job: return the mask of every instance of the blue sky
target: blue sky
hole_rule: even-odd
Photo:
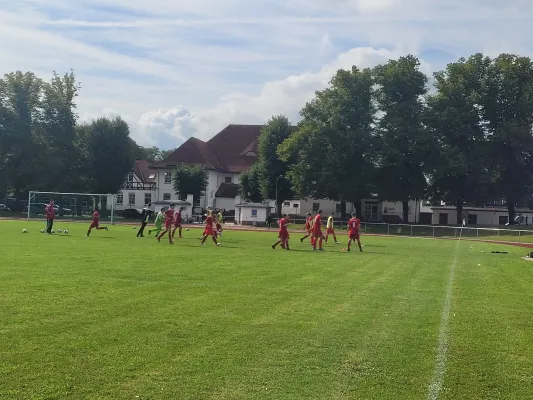
[[[283,113],[296,122],[302,104],[312,98],[314,91],[324,88],[336,70],[356,64],[362,67],[372,66],[410,52],[420,57],[423,70],[429,74],[462,57],[479,51],[493,56],[501,52],[515,52],[530,57],[533,46],[533,2],[522,0],[450,0],[445,2],[434,0],[172,0],[19,0],[0,0],[0,71],[31,70],[44,77],[50,77],[53,69],[63,73],[73,68],[82,86],[78,104],[80,119],[87,120],[103,115],[121,115],[129,122],[133,137],[141,144],[173,148],[192,135],[205,139],[212,136],[229,123],[262,123],[274,114]]]

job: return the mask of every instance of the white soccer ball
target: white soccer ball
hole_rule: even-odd
[[[27,233],[27,231],[28,230],[24,229],[23,228],[22,233]]]
[[[55,234],[55,230],[51,230],[51,233],[54,234]]]
[[[64,230],[63,232],[64,234],[68,234],[68,230]]]
[[[189,231],[189,228],[186,228],[186,231]]]
[[[135,226],[133,226],[133,230],[136,230],[138,228]]]
[[[57,232],[60,233],[63,231],[60,229],[58,229]]]
[[[44,228],[43,230],[42,228],[40,232],[44,234],[45,232]]]

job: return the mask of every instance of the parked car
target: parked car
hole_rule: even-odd
[[[142,211],[137,209],[126,209],[122,211],[123,218],[128,219],[135,219],[137,220],[141,218],[141,215]]]
[[[5,205],[4,204],[0,204],[0,211],[8,212],[12,210],[11,209]]]

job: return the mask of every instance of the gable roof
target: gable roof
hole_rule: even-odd
[[[262,125],[229,125],[207,142],[194,138],[190,138],[174,151],[165,159],[151,166],[153,168],[165,168],[174,167],[179,164],[203,165],[208,169],[224,172],[240,173],[250,168],[257,161],[257,156],[253,155],[245,155],[251,152],[256,154],[257,150],[257,143],[261,131]]]
[[[239,188],[239,184],[225,183],[221,183],[216,193],[215,192],[215,197],[222,198],[233,198],[237,197]]]
[[[146,160],[136,160],[132,171],[139,179],[143,183],[151,183],[156,181],[155,177],[156,171],[150,168],[150,162]],[[151,179],[150,177],[153,175]]]

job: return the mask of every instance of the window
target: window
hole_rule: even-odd
[[[157,176],[154,174],[150,174],[149,177],[149,179],[153,179]]]
[[[470,225],[477,225],[477,214],[468,214],[467,220],[467,224]]]
[[[170,172],[166,172],[165,174],[165,178],[164,182],[167,183],[172,183],[172,173]]]
[[[225,183],[227,184],[231,184],[232,182],[232,177],[225,177]]]
[[[135,203],[135,193],[129,193],[128,195],[129,203],[127,204],[131,205],[134,205]]]
[[[123,193],[118,193],[116,199],[116,203],[120,205],[123,204]]]
[[[288,207],[290,207],[290,202],[285,202],[284,201],[283,206]]]
[[[506,225],[508,222],[508,216],[499,216],[499,225]]]
[[[318,203],[313,203],[313,212],[315,212],[319,211],[320,207],[320,204]]]
[[[128,182],[132,182],[134,181],[133,176],[133,172],[129,172],[127,180]]]
[[[295,203],[293,203],[293,208],[297,209],[299,206],[299,204]]]
[[[147,205],[151,203],[151,198],[152,194],[150,193],[145,193],[144,204]]]
[[[251,216],[253,217],[257,217],[258,211],[257,209],[252,209],[251,212]]]
[[[170,200],[171,198],[171,194],[169,193],[164,193],[163,196],[163,200],[166,201]]]

